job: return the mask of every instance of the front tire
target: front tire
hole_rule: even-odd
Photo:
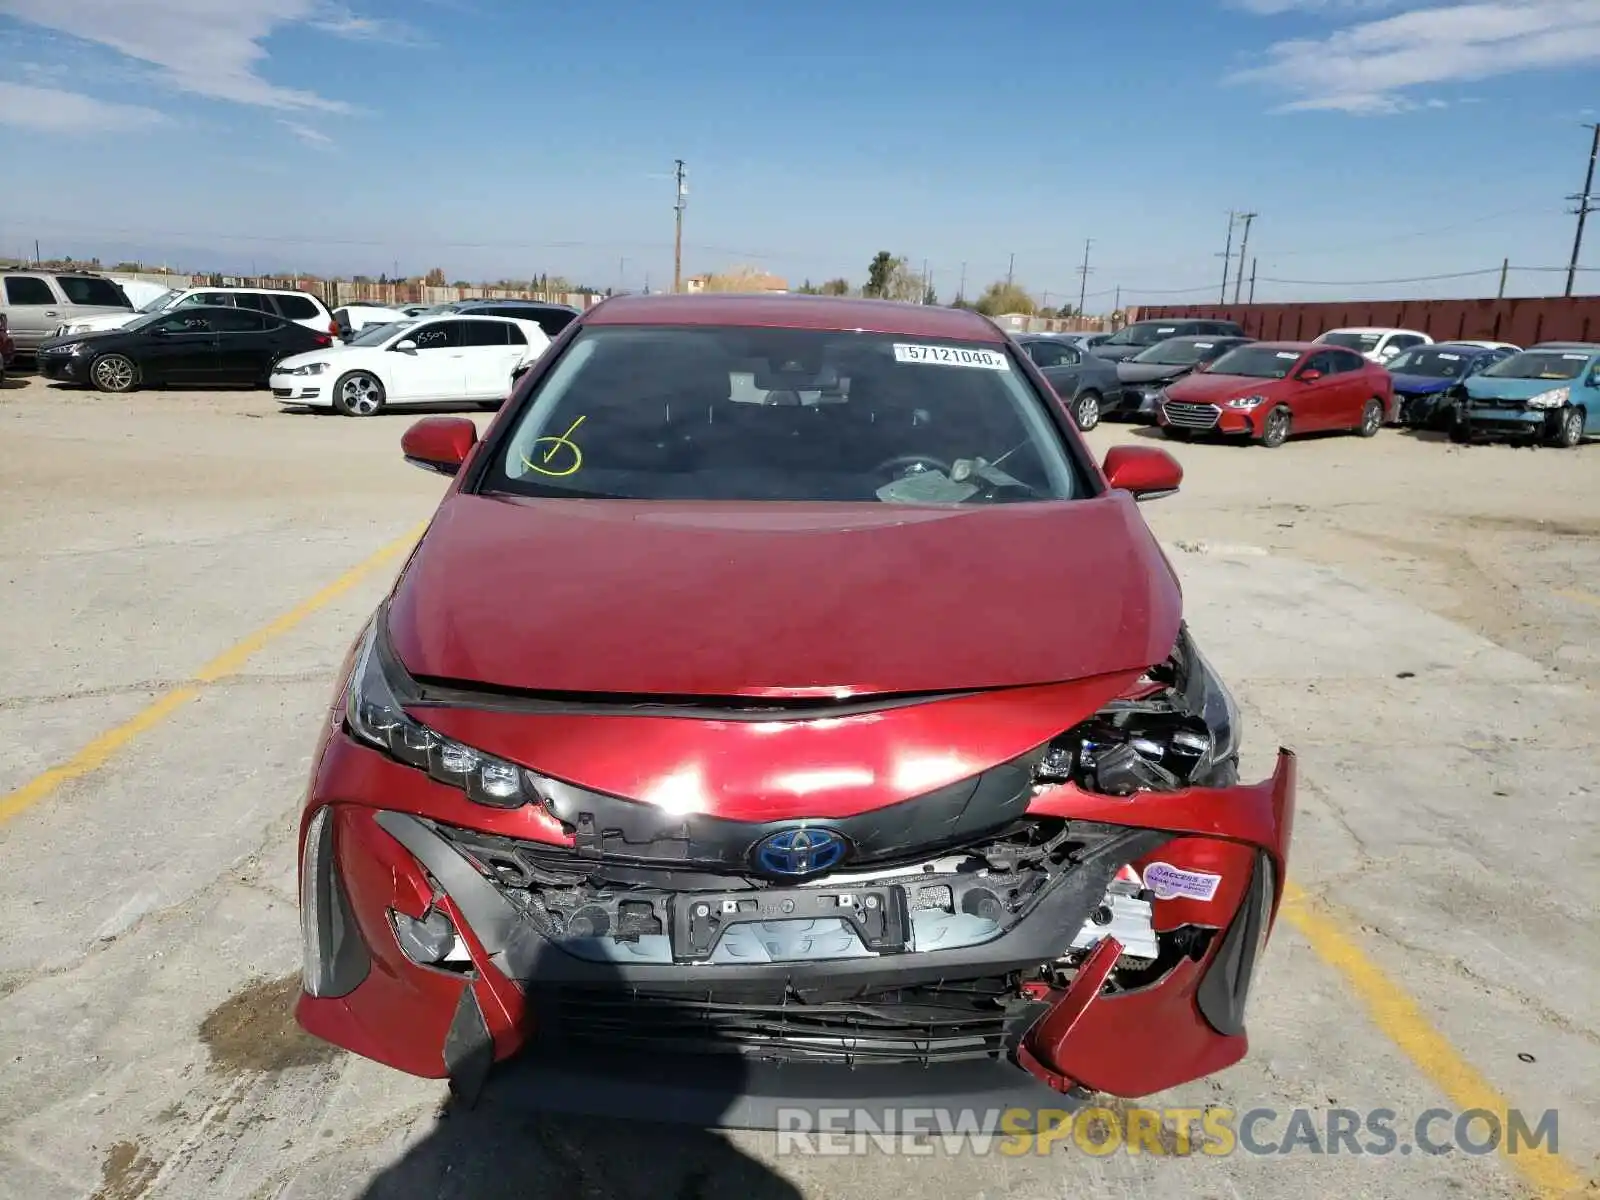
[[[94,387],[101,392],[117,394],[131,392],[139,383],[139,374],[136,364],[126,356],[118,353],[108,353],[98,357],[90,364],[89,377]]]
[[[1102,403],[1100,395],[1093,391],[1086,391],[1077,397],[1073,403],[1072,411],[1075,422],[1081,431],[1090,431],[1099,425],[1102,415]]]
[[[1464,445],[1471,443],[1472,435],[1470,425],[1464,421],[1456,420],[1449,427],[1449,439],[1453,444]]]
[[[1291,415],[1286,408],[1277,408],[1267,414],[1262,435],[1259,443],[1266,448],[1278,448],[1289,438],[1291,430]]]
[[[354,417],[373,416],[382,411],[387,396],[380,381],[367,371],[351,371],[340,377],[334,387],[332,401],[335,409],[343,415]]]
[[[1560,412],[1556,426],[1551,437],[1552,444],[1560,448],[1574,448],[1582,442],[1584,433],[1584,412],[1576,407],[1569,407]]]
[[[1355,431],[1361,438],[1372,438],[1380,431],[1384,423],[1385,409],[1382,401],[1376,398],[1369,400],[1362,410],[1361,420]]]

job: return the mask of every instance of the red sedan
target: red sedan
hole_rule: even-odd
[[[1217,1071],[1246,1054],[1245,1003],[1282,895],[1293,814],[1295,758],[1281,750],[1269,779],[1239,783],[1239,710],[1183,622],[1180,587],[1135,503],[1175,491],[1182,469],[1157,448],[1114,447],[1098,466],[1045,378],[994,324],[961,310],[831,298],[659,296],[612,298],[580,317],[523,378],[481,442],[470,419],[428,417],[404,435],[407,459],[453,478],[421,542],[347,657],[320,739],[301,828],[302,1026],[329,1042],[476,1097],[497,1062],[518,1055],[515,1093],[550,1107],[729,1126],[771,1126],[787,1105],[1050,1105],[1079,1088],[1142,1096]]]
[[[1352,351],[1320,344],[1292,342],[1261,342],[1240,346],[1168,388],[1160,409],[1159,424],[1167,436],[1177,441],[1204,434],[1237,435],[1274,448],[1295,434],[1323,431],[1352,431],[1369,438],[1396,415],[1392,378],[1387,370]]]

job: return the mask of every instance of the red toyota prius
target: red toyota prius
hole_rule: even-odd
[[[1046,1102],[1090,1090],[1136,1097],[1217,1071],[1246,1053],[1245,1003],[1283,892],[1296,768],[1286,749],[1266,781],[1240,784],[1238,709],[1184,624],[1179,584],[1135,504],[1178,488],[1180,466],[1159,448],[1116,447],[1099,467],[1038,370],[986,318],[959,310],[824,297],[664,297],[608,299],[571,326],[520,384],[482,440],[466,418],[425,418],[404,435],[407,458],[453,478],[427,532],[348,654],[321,736],[302,824],[303,1027],[328,1041],[415,1075],[446,1078],[464,1098],[513,1075],[550,1107],[736,1126],[770,1125],[786,1104]]]

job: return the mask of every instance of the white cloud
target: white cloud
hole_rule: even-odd
[[[358,15],[342,4],[327,4],[320,9],[318,15],[308,23],[317,30],[355,41],[368,41],[410,46],[422,45],[426,41],[419,32],[406,23],[387,19]]]
[[[161,112],[146,107],[107,103],[83,94],[57,89],[0,81],[0,123],[39,132],[68,134],[133,131],[164,123],[167,119]]]
[[[1400,112],[1417,106],[1403,92],[1413,86],[1482,79],[1532,69],[1569,67],[1600,60],[1600,0],[1491,0],[1487,2],[1446,4],[1359,23],[1322,38],[1285,40],[1269,47],[1267,64],[1235,73],[1229,82],[1266,84],[1298,97],[1283,106],[1288,111],[1329,110],[1364,115]]]
[[[1262,15],[1276,15],[1294,12],[1329,12],[1370,11],[1399,6],[1400,0],[1234,0],[1234,6]]]
[[[331,147],[334,143],[332,138],[324,132],[301,123],[288,120],[280,120],[280,124],[292,133],[295,137],[309,145],[320,148]]]
[[[403,41],[414,37],[407,27],[394,22],[358,16],[345,6],[321,0],[0,0],[0,13],[113,50],[156,69],[159,80],[180,91],[209,98],[286,111],[350,112],[350,105],[309,91],[278,86],[263,78],[260,70],[268,55],[262,43],[278,28],[299,23],[338,36],[368,40]]]

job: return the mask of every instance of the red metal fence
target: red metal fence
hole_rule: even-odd
[[[1353,326],[1395,327],[1419,330],[1440,341],[1458,338],[1502,340],[1524,346],[1551,340],[1600,341],[1600,297],[1393,301],[1361,301],[1285,304],[1156,306],[1132,310],[1130,319],[1169,318],[1209,318],[1237,320],[1251,336],[1267,340],[1310,340],[1330,328]]]

